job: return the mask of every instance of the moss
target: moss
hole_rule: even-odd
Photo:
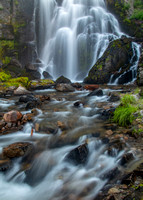
[[[35,81],[31,82],[31,86],[45,86],[49,84],[54,84],[54,81],[50,79],[42,79],[38,81]]]
[[[11,56],[8,56],[12,53],[10,52],[15,49],[15,45],[14,40],[0,40],[0,60],[1,60],[3,64],[8,64],[11,60]],[[16,52],[15,55],[16,57]]]
[[[0,84],[2,86],[7,88],[8,87],[14,86],[18,87],[20,85],[24,87],[28,88],[30,84],[30,82],[28,78],[29,77],[17,77],[19,78],[14,78],[8,79]]]
[[[3,71],[1,71],[0,74],[0,82],[8,81],[11,77],[11,75],[6,73]]]

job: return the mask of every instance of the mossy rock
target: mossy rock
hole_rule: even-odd
[[[106,50],[103,55],[91,69],[88,74],[84,81],[86,83],[96,84],[100,84],[109,83],[110,78],[111,74],[116,74],[114,75],[118,76],[129,69],[131,65],[130,62],[130,60],[133,54],[132,46],[132,42],[129,38],[123,37],[121,39],[115,40],[111,42]],[[124,83],[124,81],[127,81],[125,77],[125,80],[122,80],[122,83]],[[120,68],[120,73],[119,71]]]
[[[29,89],[34,90],[47,89],[52,87],[50,86],[54,86],[55,84],[55,82],[53,80],[49,79],[43,79],[36,81],[37,80],[31,81],[29,88]]]

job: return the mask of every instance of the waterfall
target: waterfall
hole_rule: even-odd
[[[117,20],[112,14],[107,11],[106,6],[104,0],[63,0],[59,1],[53,0],[36,0],[37,10],[38,24],[36,29],[37,39],[37,50],[39,58],[43,64],[40,68],[41,75],[45,71],[49,72],[53,77],[55,79],[61,75],[63,75],[73,80],[82,80],[87,74],[89,70],[102,55],[106,49],[110,41],[118,38],[123,34],[120,30],[119,25]]]

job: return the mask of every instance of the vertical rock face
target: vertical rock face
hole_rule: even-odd
[[[140,20],[132,19],[131,16],[133,15],[134,11],[134,0],[106,0],[106,3],[108,10],[116,16],[120,24],[122,31],[130,35],[131,36],[139,38],[142,38],[143,36],[142,20]]]
[[[31,1],[25,0],[1,0],[0,3],[0,55],[0,59],[4,64],[8,63],[11,57],[18,58],[24,66],[27,62],[30,62],[32,57],[32,48],[34,49],[30,44],[30,42],[34,40],[34,31],[32,22],[33,18],[34,4],[34,0],[29,0]]]
[[[143,45],[141,48],[141,54],[138,67],[137,76],[137,83],[139,86],[143,86]]]

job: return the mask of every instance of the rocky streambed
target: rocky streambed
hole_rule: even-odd
[[[132,92],[131,86],[115,86],[84,85],[76,84],[61,84],[57,86],[52,86],[48,89],[38,90],[34,89],[30,94],[11,95],[12,93],[0,99],[0,173],[0,198],[6,200],[15,200],[19,199],[24,200],[31,199],[40,200],[63,200],[67,199],[71,200],[120,199],[142,199],[143,185],[142,175],[143,177],[143,159],[142,155],[143,147],[142,137],[136,137],[132,135],[131,127],[127,128],[123,128],[118,126],[110,120],[116,107],[119,105],[120,93]]]

